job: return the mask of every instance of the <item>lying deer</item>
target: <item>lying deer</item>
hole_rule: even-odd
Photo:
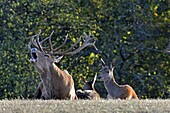
[[[83,90],[78,90],[77,89],[76,94],[79,99],[86,99],[95,100],[99,100],[100,98],[100,96],[96,91],[94,87],[95,82],[97,77],[97,75],[94,75],[96,76],[92,79],[90,80],[92,81],[88,81],[83,77],[81,75],[81,79],[84,84]]]
[[[102,60],[102,66],[103,66],[101,70],[100,69],[100,74],[98,75],[98,79],[100,79],[104,81],[104,85],[108,93],[108,97],[107,95],[108,98],[116,99],[120,98],[121,99],[138,99],[138,96],[137,95],[131,86],[127,85],[121,85],[117,84],[117,82],[115,80],[113,73],[114,67],[113,67],[115,63],[116,62],[112,62],[112,65],[111,63],[110,67],[105,65],[105,64]]]
[[[35,97],[39,98],[38,97],[38,95],[41,95],[40,98],[49,99],[70,99],[72,100],[77,99],[75,92],[74,82],[72,77],[65,69],[64,71],[59,68],[56,64],[57,63],[59,63],[63,56],[69,55],[73,55],[78,53],[83,49],[94,44],[94,38],[89,38],[91,37],[85,34],[84,34],[86,38],[85,39],[81,46],[74,50],[73,50],[81,40],[81,36],[73,46],[68,49],[64,51],[58,51],[63,47],[64,47],[67,41],[68,34],[66,37],[63,43],[58,47],[54,48],[55,44],[52,44],[51,37],[53,33],[53,31],[50,36],[41,41],[40,42],[40,38],[41,30],[38,34],[32,37],[28,45],[29,49],[31,50],[31,54],[32,58],[30,60],[34,65],[39,73],[42,81],[40,83],[36,91],[36,93]],[[43,47],[43,43],[47,41],[48,39],[49,46],[45,47]]]

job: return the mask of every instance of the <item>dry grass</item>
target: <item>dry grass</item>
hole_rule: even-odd
[[[19,100],[15,99],[17,100],[0,100],[0,113],[120,113],[124,112],[133,113],[146,113],[150,112],[155,113],[170,113],[170,99],[165,100],[159,99],[161,100],[98,100],[100,101],[84,100],[73,101],[67,100]]]

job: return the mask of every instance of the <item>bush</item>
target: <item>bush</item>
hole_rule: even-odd
[[[23,0],[21,1],[1,1],[0,20],[1,27],[0,32],[0,65],[0,99],[9,98],[16,98],[20,97],[27,98],[32,98],[40,78],[34,67],[29,61],[29,52],[27,45],[30,39],[29,37],[35,35],[41,30],[43,30],[42,37],[47,37],[53,30],[55,31],[53,37],[57,37],[57,41],[59,42],[63,41],[63,37],[68,33],[71,40],[77,39],[83,32],[90,33],[96,38],[96,45],[102,53],[101,56],[109,66],[109,62],[116,58],[117,61],[116,68],[114,72],[116,80],[120,84],[128,83],[133,87],[141,98],[169,98],[170,93],[169,80],[169,56],[163,52],[168,44],[168,6],[168,1],[158,0],[152,1],[131,1],[121,0],[114,1],[94,0],[70,0],[46,1],[48,0],[40,1],[31,1]],[[80,77],[82,75],[89,79],[101,70],[99,55],[94,52],[92,48],[88,48],[74,56],[65,58],[64,58],[60,64],[62,69],[67,69],[72,74],[75,81],[76,90],[82,86],[79,75]],[[106,92],[103,86],[102,82],[96,82],[96,90],[104,97],[106,96]]]

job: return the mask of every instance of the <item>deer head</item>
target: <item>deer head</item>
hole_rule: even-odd
[[[94,86],[97,76],[97,73],[94,78],[93,78],[89,81],[88,81],[83,77],[81,75],[81,79],[84,84],[83,90],[80,89],[76,91],[76,94],[79,99],[86,99],[95,100],[99,100],[100,99],[100,95],[96,92]]]
[[[81,79],[84,84],[83,90],[94,90],[94,85],[97,77],[97,73],[94,78],[93,78],[89,81],[88,81],[82,76],[81,75]]]
[[[35,64],[36,68],[37,68],[38,72],[42,73],[49,69],[51,64],[60,62],[60,60],[64,57],[62,56],[73,55],[79,53],[80,51],[88,46],[90,46],[94,45],[94,38],[90,38],[90,35],[88,35],[85,33],[84,32],[85,39],[81,46],[74,50],[73,50],[81,40],[82,35],[75,43],[73,43],[75,44],[66,50],[64,51],[59,51],[59,49],[63,48],[67,41],[68,37],[68,35],[66,35],[64,42],[58,47],[54,48],[55,46],[55,44],[52,44],[51,37],[53,33],[53,31],[50,35],[50,36],[41,41],[40,42],[40,38],[41,30],[38,34],[32,37],[30,42],[29,42],[28,46],[31,51],[31,57],[30,61]],[[49,45],[48,47],[44,47],[42,46],[45,41],[47,41],[48,39]]]
[[[98,75],[98,79],[105,80],[103,81],[108,80],[113,78],[113,72],[116,62],[115,60],[112,61],[110,65],[111,66],[107,66],[103,60],[101,61],[102,63],[102,69],[100,70],[100,74]]]

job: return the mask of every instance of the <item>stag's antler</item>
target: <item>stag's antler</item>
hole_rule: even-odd
[[[99,57],[101,61],[103,67],[107,65],[106,64],[100,54],[100,52],[96,46],[95,47],[95,43],[93,46],[95,50],[96,50],[99,55]]]
[[[48,51],[50,54],[55,56],[56,55],[72,55],[76,54],[88,46],[93,46],[95,43],[94,38],[91,38],[90,35],[85,34],[87,33],[84,33],[85,39],[81,46],[74,50],[73,50],[81,40],[81,36],[82,37],[81,35],[78,40],[72,45],[74,46],[72,46],[66,50],[61,52],[62,51],[57,51],[60,49],[66,44],[68,37],[68,33],[65,37],[65,39],[63,43],[58,47],[54,48],[55,44],[52,44],[51,37],[53,33],[53,32],[51,33],[49,37],[46,38],[40,42],[39,37],[41,33],[41,30],[38,34],[33,36],[28,46],[30,48],[31,48],[31,44],[33,44],[38,50],[39,48],[39,50],[44,52],[47,48],[48,47],[42,47],[42,43],[46,41],[48,38],[49,42],[49,51]]]
[[[41,51],[44,51],[42,45],[41,47],[41,42],[39,42],[39,37],[41,33],[41,29],[40,32],[36,35],[32,36],[32,37],[28,45],[29,49],[31,49],[31,47],[32,43],[35,47]],[[48,38],[49,38],[48,36],[45,40]],[[36,40],[35,38],[36,36]],[[44,43],[44,40],[43,41]]]

